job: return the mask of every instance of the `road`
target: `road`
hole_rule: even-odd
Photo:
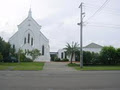
[[[120,71],[56,71],[48,71],[44,70],[42,71],[0,71],[0,90],[120,90]]]

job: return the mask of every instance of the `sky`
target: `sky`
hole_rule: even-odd
[[[31,6],[32,14],[32,16],[42,27],[40,31],[49,39],[50,51],[55,52],[65,47],[66,43],[78,42],[79,45],[80,41],[80,28],[81,27],[76,24],[80,22],[80,8],[78,8],[81,2],[83,2],[83,12],[85,12],[85,16],[83,19],[84,24],[83,29],[83,46],[85,46],[93,42],[100,45],[104,46],[108,46],[111,45],[119,49],[120,45],[120,22],[119,24],[120,18],[120,0],[108,0],[107,4],[98,12],[92,17],[91,16],[103,5],[106,0],[0,0],[0,36],[6,41],[8,41],[11,36],[18,30],[17,25],[18,25],[28,16],[28,12]]]

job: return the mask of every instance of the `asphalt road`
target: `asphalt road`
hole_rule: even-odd
[[[62,72],[64,71],[58,72],[45,72],[44,70],[42,71],[0,71],[0,90],[120,90],[120,71],[80,71]]]

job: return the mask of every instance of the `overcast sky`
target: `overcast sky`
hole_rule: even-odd
[[[100,11],[93,17],[87,21],[86,20],[94,14],[98,9],[106,0],[31,0],[0,0],[0,36],[6,41],[18,30],[17,25],[18,25],[27,17],[30,6],[31,6],[32,14],[33,18],[42,26],[41,31],[49,40],[50,47],[50,51],[56,51],[59,49],[64,48],[67,42],[70,43],[73,41],[79,43],[80,39],[79,40],[80,34],[80,27],[76,24],[81,21],[80,20],[80,9],[78,8],[81,2],[85,3],[84,4],[83,11],[85,12],[85,16],[84,21],[86,21],[83,28],[83,46],[84,46],[91,43],[92,42],[102,45],[102,46],[111,45],[115,47],[120,47],[120,0],[109,0],[109,1],[104,8]]]

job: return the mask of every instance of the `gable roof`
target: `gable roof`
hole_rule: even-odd
[[[35,23],[37,24],[37,27],[38,25],[41,29],[41,25],[39,25],[33,18],[28,16],[26,19],[21,22],[18,26],[22,25],[26,20],[30,19]]]
[[[84,47],[85,48],[102,48],[103,46],[93,43],[90,44]]]

